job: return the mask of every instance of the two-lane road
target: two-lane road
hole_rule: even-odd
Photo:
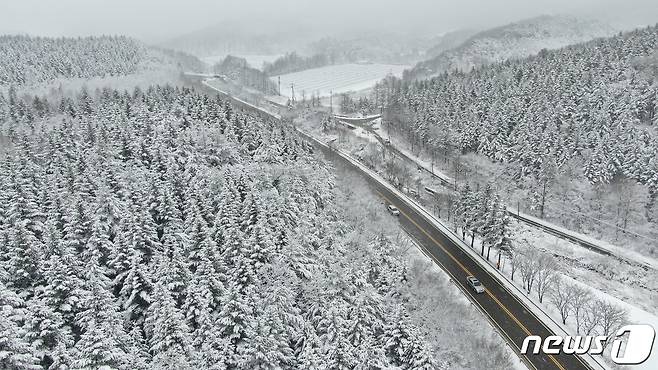
[[[524,339],[530,335],[537,335],[543,338],[555,334],[501,283],[475,261],[472,256],[461,249],[456,243],[400,197],[379,182],[364,170],[324,147],[318,146],[327,155],[328,159],[345,163],[362,174],[372,188],[381,198],[384,203],[394,205],[400,210],[399,221],[401,225],[436,263],[451,276],[453,280],[465,293],[471,301],[483,311],[515,352],[519,354]],[[519,355],[530,369],[545,370],[569,370],[592,369],[579,356],[562,354],[555,355],[540,354]],[[470,274],[480,280],[486,289],[485,293],[477,294],[467,285],[466,278]]]
[[[518,354],[525,338],[530,335],[537,335],[543,338],[555,334],[495,278],[475,261],[471,255],[463,251],[458,244],[407,203],[407,201],[382,184],[368,172],[307,135],[299,132],[326,154],[327,159],[345,164],[362,174],[368,183],[384,202],[395,205],[400,211],[399,222],[408,233],[413,236],[424,251],[430,257],[451,276],[453,280],[465,293],[471,301],[481,309],[509,344],[514,351]],[[520,355],[530,370],[592,370],[578,355],[547,355],[542,353],[537,355]],[[469,275],[476,276],[486,288],[485,294],[477,294],[467,286],[466,279]],[[272,115],[245,102],[238,106],[262,115]],[[239,103],[242,101],[229,97]]]

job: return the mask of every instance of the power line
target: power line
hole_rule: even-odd
[[[601,224],[612,227],[626,233],[651,241],[658,243],[658,240],[652,238],[652,237],[636,233],[627,229],[622,228],[617,225],[608,222],[588,215],[582,212],[575,210],[571,209],[566,209],[558,207],[552,206],[551,209],[557,209],[560,214],[565,215],[572,214],[576,214],[581,215],[587,218],[595,221]]]

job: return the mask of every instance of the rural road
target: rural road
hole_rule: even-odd
[[[396,205],[401,213],[399,219],[400,224],[416,241],[428,256],[451,276],[452,280],[489,319],[514,351],[518,354],[525,338],[530,335],[537,335],[543,338],[554,334],[551,330],[497,280],[452,240],[403,199],[364,170],[327,147],[319,144],[307,136],[312,143],[325,154],[328,160],[341,162],[363,175],[372,190],[378,194],[383,203]],[[579,356],[562,354],[556,355],[548,355],[541,353],[537,355],[520,355],[527,367],[534,370],[580,370],[592,369]],[[480,280],[486,289],[485,293],[477,294],[467,286],[466,279],[470,274]],[[252,111],[258,108],[229,96],[229,99],[237,101],[236,108]],[[258,115],[268,115],[261,110],[253,112]]]
[[[543,338],[554,334],[529,310],[499,282],[486,271],[454,242],[406,202],[397,195],[361,169],[325,147],[318,146],[329,160],[343,162],[362,174],[372,189],[377,193],[384,203],[395,205],[401,212],[399,219],[400,224],[416,241],[428,256],[445,271],[450,275],[454,283],[465,292],[468,298],[486,314],[499,332],[503,333],[504,339],[511,345],[514,352],[519,353],[524,339],[530,335],[538,335]],[[567,370],[592,369],[576,355],[546,355],[541,353],[537,355],[521,355],[527,366],[531,369],[543,370],[552,369]],[[486,292],[478,295],[466,284],[466,278],[469,274],[478,278],[486,288]]]
[[[388,150],[398,157],[401,158],[407,162],[412,164],[417,165],[414,159],[410,158],[407,154],[397,148],[396,146],[388,144],[384,138],[369,125],[364,123],[362,120],[351,120],[347,122],[357,127],[361,128],[374,136],[386,150]],[[417,167],[423,170],[429,174],[433,177],[441,182],[441,184],[447,187],[453,187],[454,183],[452,179],[449,178],[444,175],[437,174],[422,166]],[[346,121],[337,116],[333,116],[340,120]]]

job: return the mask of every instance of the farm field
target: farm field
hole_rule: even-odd
[[[281,94],[285,96],[290,97],[292,93],[290,86],[294,84],[295,97],[299,99],[304,91],[308,98],[314,93],[319,93],[320,96],[329,96],[332,90],[334,95],[350,91],[357,91],[367,89],[373,86],[380,80],[389,74],[400,77],[403,71],[410,67],[403,65],[373,64],[341,64],[312,69],[278,76],[273,76],[271,79],[276,82],[280,76],[281,80]]]

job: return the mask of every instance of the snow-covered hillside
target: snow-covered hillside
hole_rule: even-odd
[[[446,51],[460,46],[478,32],[478,30],[468,29],[459,29],[461,30],[450,31],[434,38],[432,45],[433,46],[426,51],[426,59],[430,59],[435,57]]]
[[[591,40],[595,38],[609,36],[616,32],[613,28],[603,23],[597,21],[583,20],[568,16],[541,16],[477,33],[458,47],[444,51],[432,59],[420,63],[409,73],[409,77],[420,78],[446,71],[457,69],[467,71],[476,66],[536,54],[543,49],[555,49],[568,45]]]
[[[480,173],[484,181],[493,180],[509,194],[508,201],[525,211],[575,231],[652,256],[656,255],[658,208],[655,203],[658,198],[658,139],[655,134],[658,112],[654,62],[658,43],[658,28],[653,26],[611,37],[540,53],[532,57],[485,66],[468,73],[446,73],[426,81],[417,81],[395,93],[399,82],[391,80],[382,83],[393,94],[386,101],[401,102],[389,108],[393,131],[416,147],[431,153],[441,153],[459,163],[462,159],[473,169],[467,177],[473,183]],[[482,163],[477,157],[461,158],[462,153],[470,153],[490,159]],[[379,96],[388,96],[379,86]]]
[[[163,78],[171,80],[178,70],[200,70],[204,65],[196,58],[180,52],[150,47],[136,40],[121,36],[112,36],[73,38],[56,38],[0,35],[0,91],[5,90],[10,86],[31,92],[50,87],[79,89],[79,85],[90,83],[94,87],[117,81],[129,76],[131,81],[127,86],[119,86],[132,89],[140,80],[157,78],[160,83]]]

